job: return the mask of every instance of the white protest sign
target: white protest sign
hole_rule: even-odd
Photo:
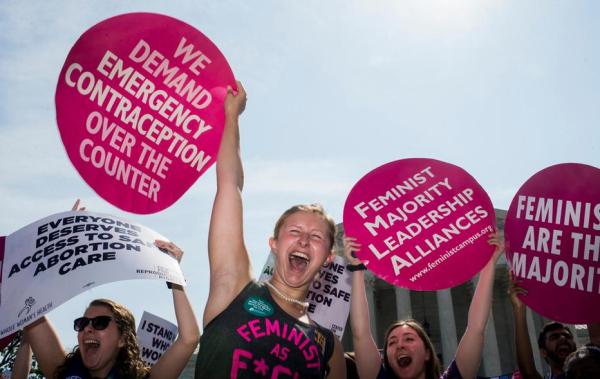
[[[162,355],[171,345],[176,339],[178,332],[177,326],[169,321],[148,312],[144,311],[137,330],[137,337],[140,349],[140,356],[144,362],[151,366],[155,364]]]
[[[2,280],[2,264],[4,257],[4,246],[5,236],[0,236],[0,288],[1,290]],[[15,336],[16,334],[14,333],[1,338],[0,339],[0,350],[4,349],[7,345],[8,346]],[[1,304],[1,295],[0,297],[0,306]]]
[[[322,326],[329,329],[340,339],[343,335],[350,308],[351,286],[351,275],[346,269],[345,260],[339,256],[335,256],[333,261],[328,266],[321,269],[317,277],[312,283],[308,292],[306,299],[309,303],[308,311],[310,318]],[[267,261],[261,272],[260,281],[268,281],[272,276],[273,270],[275,266],[273,254],[269,254]]]
[[[163,236],[144,226],[126,221],[111,215],[88,212],[72,211],[52,215],[26,226],[6,237],[2,275],[0,314],[0,338],[26,326],[66,301],[84,291],[102,284],[126,279],[161,279],[185,286],[183,275],[176,259],[160,251],[154,244],[156,239],[166,240]]]

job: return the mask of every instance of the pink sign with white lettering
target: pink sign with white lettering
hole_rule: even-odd
[[[190,25],[168,16],[148,13],[132,13],[117,16],[100,22],[85,32],[73,46],[60,73],[55,96],[58,126],[63,143],[71,161],[84,180],[105,200],[126,211],[143,214],[157,212],[168,207],[178,200],[215,161],[224,125],[223,103],[227,86],[235,87],[235,80],[225,57],[209,39]]]
[[[538,313],[548,318],[568,323],[591,323],[600,322],[600,169],[583,164],[565,163],[545,168],[526,181],[512,200],[505,222],[505,233],[507,257],[516,276],[521,281],[520,286],[527,290],[527,295],[521,297],[522,301]]]
[[[461,168],[448,163],[431,159],[414,158],[400,160],[385,164],[370,172],[357,182],[347,198],[344,209],[344,225],[347,236],[355,237],[362,246],[362,250],[356,254],[375,275],[394,285],[415,290],[435,290],[453,287],[473,277],[491,258],[494,248],[487,243],[488,235],[495,230],[495,213],[489,197],[473,177]]]

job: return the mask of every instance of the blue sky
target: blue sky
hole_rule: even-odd
[[[556,163],[577,162],[600,167],[600,110],[600,56],[597,42],[600,31],[597,21],[600,5],[594,1],[445,0],[333,1],[101,1],[4,1],[0,11],[0,206],[0,234],[5,235],[47,215],[69,209],[78,196],[90,210],[118,215],[148,226],[178,243],[186,253],[181,266],[188,280],[188,294],[200,319],[208,290],[207,230],[214,191],[214,169],[210,169],[175,205],[155,215],[144,216],[124,213],[102,200],[84,183],[66,156],[55,122],[54,93],[59,71],[72,45],[83,32],[101,20],[118,14],[137,11],[162,13],[188,22],[209,37],[225,55],[236,77],[243,82],[250,98],[241,121],[242,152],[246,170],[245,205],[245,233],[256,276],[266,259],[272,226],[281,212],[294,203],[321,202],[340,222],[345,198],[355,182],[370,170],[389,161],[413,157],[430,157],[459,165],[471,173],[488,192],[495,207],[505,209],[522,183],[537,171]],[[92,298],[109,297],[130,307],[138,319],[145,310],[174,321],[170,294],[163,283],[151,281],[125,281],[96,288],[73,299],[49,314],[69,348],[77,341],[70,325]]]

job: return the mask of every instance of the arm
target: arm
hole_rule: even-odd
[[[35,354],[37,362],[45,377],[53,378],[57,368],[63,364],[67,355],[56,331],[48,319],[45,316],[24,328],[21,346],[18,353],[20,355],[22,349],[26,359],[27,351],[30,357],[28,361],[19,362],[19,367],[24,367],[21,365],[28,365],[27,374],[29,373],[31,365],[31,353]],[[77,199],[72,207],[71,211],[82,211],[86,208],[79,205],[81,200]],[[16,360],[14,370],[16,374],[21,368],[17,369],[17,362]],[[19,355],[16,359],[19,360]]]
[[[346,368],[345,359],[343,353],[343,348],[338,338],[334,336],[335,345],[334,346],[334,351],[328,363],[330,371],[327,377],[329,379],[346,379]]]
[[[382,360],[376,344],[370,330],[370,318],[365,285],[365,272],[363,270],[353,272],[352,277],[351,303],[350,308],[351,325],[357,370],[360,378],[367,379],[377,378],[376,377],[381,367]],[[352,253],[360,249],[360,244],[356,243],[354,238],[345,237],[344,242],[344,252],[347,260],[352,264],[359,264],[360,262],[357,258],[353,257]]]
[[[38,363],[45,377],[52,378],[58,367],[64,363],[66,356],[65,351],[54,328],[45,316],[24,328],[24,337],[30,344],[32,350],[36,357]]]
[[[518,295],[526,295],[526,291],[519,286],[519,281],[510,272],[510,287],[509,291],[513,312],[515,328],[515,339],[518,367],[522,377],[525,379],[542,379],[541,375],[537,372],[534,361],[532,348],[529,336],[526,318],[526,307],[518,297]]]
[[[13,364],[12,371],[11,379],[24,379],[28,378],[31,369],[32,359],[32,354],[31,347],[24,336],[22,339]]]
[[[225,100],[225,125],[216,164],[217,191],[213,206],[209,230],[208,247],[210,271],[210,284],[208,300],[204,312],[204,325],[208,324],[212,319],[224,310],[251,279],[249,258],[246,249],[243,238],[242,200],[241,193],[243,186],[243,170],[239,148],[239,131],[238,118],[245,108],[246,94],[240,82],[237,82],[238,92],[236,96],[230,87]]]
[[[496,247],[494,254],[490,260],[481,271],[477,286],[469,308],[467,324],[466,330],[459,343],[455,357],[457,366],[463,378],[467,379],[471,378],[475,378],[480,365],[484,339],[485,330],[491,307],[496,262],[504,250],[497,234],[492,236],[488,242]]]
[[[154,365],[150,372],[152,378],[170,378],[177,379],[182,372],[198,344],[200,333],[198,324],[191,305],[183,287],[176,284],[171,284],[174,306],[177,322],[179,334],[176,340]],[[161,250],[165,250],[180,262],[183,252],[176,245],[170,242],[162,241],[156,241],[155,243]]]

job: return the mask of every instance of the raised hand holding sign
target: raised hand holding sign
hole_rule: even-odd
[[[591,166],[573,163],[553,165],[541,170],[525,182],[514,197],[507,214],[505,225],[507,256],[516,279],[528,295],[519,297],[528,306],[545,317],[562,322],[578,324],[600,322],[600,169]]]
[[[132,13],[118,16],[100,22],[84,33],[70,51],[59,77],[56,93],[57,121],[63,143],[71,161],[84,180],[105,200],[126,211],[144,214],[157,212],[168,207],[178,200],[215,161],[224,125],[223,103],[227,87],[235,85],[234,77],[224,56],[210,40],[191,26],[171,17],[148,13]]]
[[[490,199],[482,188],[469,174],[459,167],[432,159],[415,158],[400,160],[383,165],[364,176],[354,187],[347,198],[344,210],[344,222],[346,233],[356,238],[363,248],[355,254],[376,275],[394,285],[416,290],[435,290],[453,287],[471,278],[489,261],[494,249],[487,243],[488,235],[495,231],[495,215]]]

